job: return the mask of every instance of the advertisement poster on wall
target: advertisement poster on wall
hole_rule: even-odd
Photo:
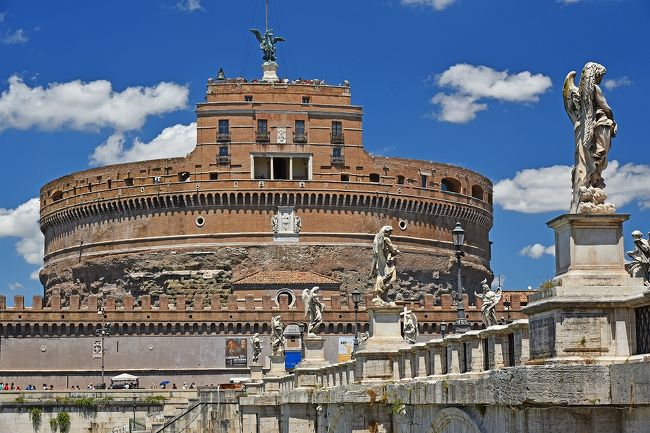
[[[225,363],[226,367],[247,367],[247,344],[248,342],[246,338],[226,338],[225,357]]]
[[[338,352],[338,362],[345,362],[351,360],[351,356],[353,351],[354,345],[354,336],[343,336],[339,337]]]

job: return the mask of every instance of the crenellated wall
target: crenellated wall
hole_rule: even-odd
[[[177,296],[175,302],[166,295],[161,295],[154,306],[150,295],[146,295],[136,298],[128,295],[120,299],[109,294],[103,304],[104,318],[97,312],[100,304],[96,295],[90,295],[83,306],[79,295],[71,295],[68,306],[62,306],[61,296],[55,295],[51,297],[49,306],[44,306],[42,296],[33,296],[31,307],[25,307],[24,296],[14,295],[13,307],[7,307],[6,297],[0,294],[0,334],[5,337],[92,336],[104,321],[111,324],[115,335],[179,335],[268,333],[272,316],[280,314],[286,324],[304,322],[304,308],[301,298],[297,297],[293,306],[288,306],[286,297],[280,297],[277,305],[271,296],[255,297],[249,294],[242,297],[233,294],[224,299],[217,295],[210,297],[197,296],[191,301],[183,296]],[[438,333],[440,324],[448,325],[448,332],[452,332],[456,314],[451,295],[443,294],[438,304],[431,294],[424,296],[423,302],[411,302],[404,304],[417,315],[420,333],[426,335]],[[325,305],[324,320],[320,332],[327,334],[353,334],[354,308],[350,298],[345,299],[338,295],[322,299]],[[527,294],[514,292],[503,297],[496,308],[497,316],[514,320],[522,318],[521,307],[527,303]],[[483,327],[480,317],[481,300],[477,299],[475,305],[469,305],[468,297],[465,293],[464,298],[468,320],[475,330]],[[368,330],[368,317],[365,307],[372,295],[366,295],[360,307],[358,315],[362,330]],[[504,308],[504,300],[509,302],[508,308]]]

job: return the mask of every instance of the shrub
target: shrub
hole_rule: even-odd
[[[59,429],[61,433],[67,433],[69,430],[71,422],[70,417],[70,416],[67,412],[63,411],[58,414],[55,418]]]
[[[26,400],[24,396],[20,396],[14,399],[15,403],[19,404],[23,404],[26,403]]]
[[[32,407],[29,412],[29,416],[33,426],[34,431],[38,431],[40,428],[42,420],[42,411],[41,409],[37,407]]]
[[[148,404],[162,405],[167,399],[166,397],[160,395],[156,395],[154,396],[149,396],[145,397],[144,402]]]

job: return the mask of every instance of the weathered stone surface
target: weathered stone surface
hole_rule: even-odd
[[[60,294],[66,306],[70,295],[82,295],[82,305],[86,305],[87,295],[94,294],[101,298],[113,293],[120,303],[123,295],[130,294],[137,298],[142,295],[151,295],[154,303],[162,293],[170,296],[185,295],[191,304],[195,294],[208,296],[221,295],[223,303],[231,290],[234,280],[261,270],[302,270],[306,269],[341,281],[341,292],[345,295],[358,287],[369,291],[374,281],[369,278],[372,251],[370,246],[284,245],[251,246],[208,248],[201,255],[193,250],[178,250],[118,254],[102,257],[86,257],[81,261],[63,261],[52,263],[42,271],[40,278],[45,287],[45,293],[48,298],[55,294]],[[442,294],[450,293],[455,282],[455,275],[452,271],[453,260],[449,257],[433,253],[411,252],[407,250],[399,254],[398,285],[388,295],[392,297],[401,291],[401,297],[422,299],[428,292],[439,298]],[[482,279],[490,276],[490,271],[482,265],[469,260],[462,264],[466,287],[477,286]]]

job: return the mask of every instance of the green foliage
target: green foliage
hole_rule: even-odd
[[[85,397],[87,398],[78,398],[72,401],[72,405],[77,406],[84,408],[90,409],[94,409],[96,405],[96,403],[95,399],[90,397]]]
[[[557,282],[556,281],[551,279],[552,280],[547,280],[541,283],[539,287],[539,289],[550,289],[557,286]]]
[[[55,398],[57,404],[65,405],[69,405],[71,402],[72,401],[70,397],[65,396],[59,396]]]
[[[102,404],[109,404],[113,401],[113,397],[107,396],[99,400],[99,403]]]
[[[27,401],[24,396],[20,396],[14,399],[15,403],[19,404],[23,404]]]
[[[51,428],[52,433],[56,433],[58,429],[58,421],[57,417],[56,417],[49,419],[50,430]]]
[[[156,395],[154,396],[149,396],[145,397],[144,402],[148,404],[160,405],[164,404],[164,402],[168,399],[165,397],[160,395]]]
[[[405,409],[405,405],[401,399],[398,398],[392,403],[391,408],[391,413],[394,415],[403,414]]]
[[[59,429],[61,433],[68,433],[68,432],[70,428],[71,421],[70,416],[67,412],[63,411],[58,414],[55,418]]]
[[[37,407],[32,407],[29,412],[29,416],[33,426],[34,431],[38,431],[40,429],[42,421],[42,411],[41,409]]]

